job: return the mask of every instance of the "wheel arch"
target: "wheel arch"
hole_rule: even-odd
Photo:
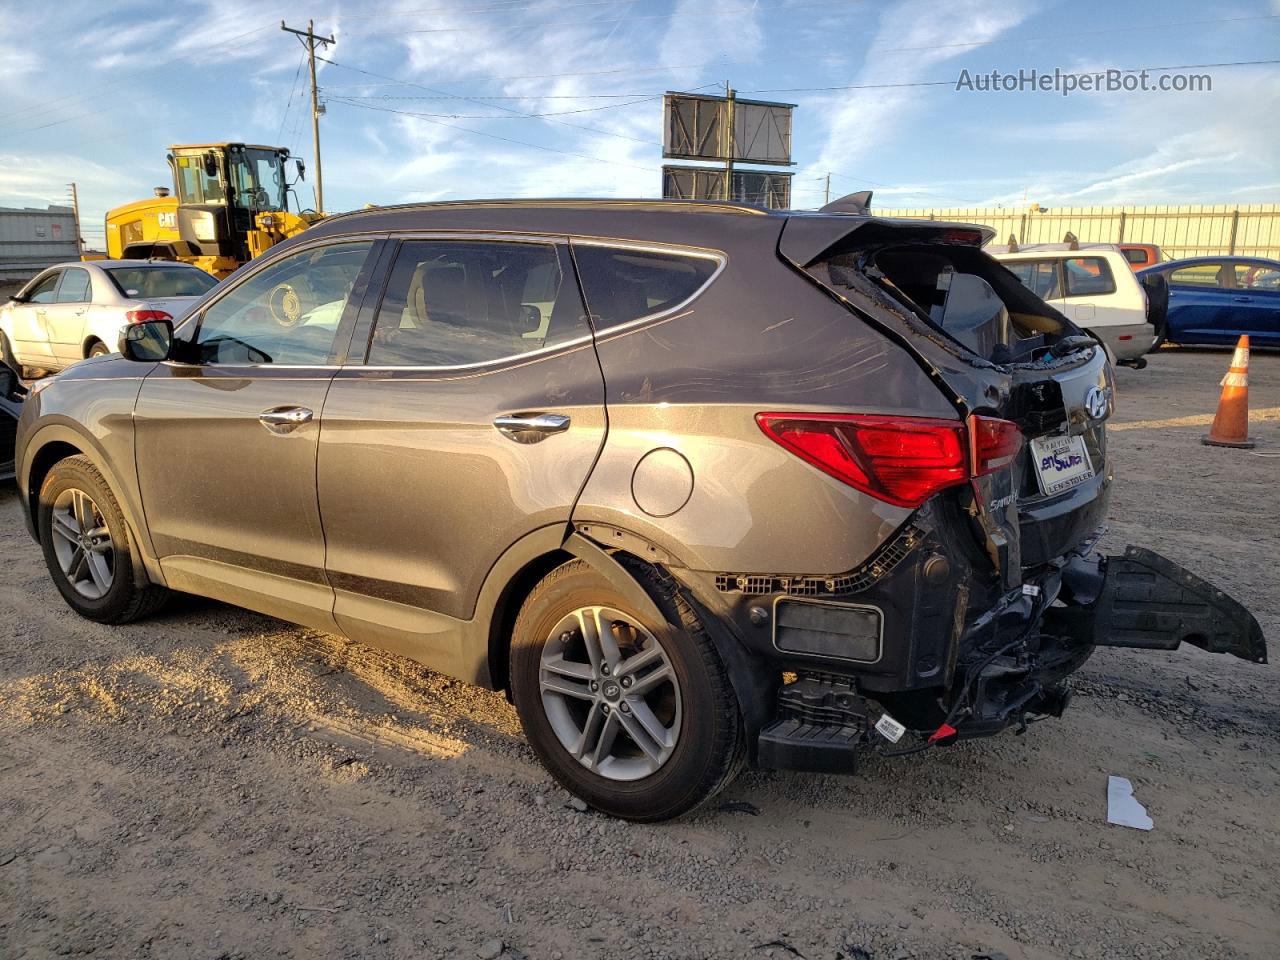
[[[108,343],[95,334],[90,334],[84,338],[82,345],[82,357],[88,358],[92,349],[95,344],[102,344],[108,347],[108,353],[115,349]]]
[[[482,591],[474,625],[480,632],[475,645],[484,659],[474,665],[475,683],[509,693],[508,661],[512,628],[525,600],[540,581],[554,568],[575,558],[583,561],[613,585],[636,611],[657,624],[670,622],[656,601],[631,570],[648,567],[659,577],[666,577],[671,558],[658,547],[636,535],[618,529],[591,525],[570,532],[560,525],[541,529],[517,541],[493,567]],[[674,585],[698,615],[723,660],[749,730],[757,729],[770,705],[769,697],[774,687],[768,669],[753,656],[729,626],[673,576]],[[595,538],[607,536],[608,548]]]
[[[130,551],[134,562],[135,577],[143,577],[145,582],[165,585],[157,563],[152,558],[145,539],[146,529],[139,510],[107,458],[92,440],[66,424],[54,423],[40,429],[23,445],[22,460],[16,474],[24,501],[27,527],[32,538],[39,542],[37,523],[40,491],[49,473],[58,462],[73,456],[83,456],[90,460],[109,486],[128,526]]]

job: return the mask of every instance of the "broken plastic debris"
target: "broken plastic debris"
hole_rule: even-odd
[[[1142,830],[1151,830],[1154,824],[1142,804],[1134,797],[1132,784],[1126,777],[1108,776],[1108,823],[1130,827]]]

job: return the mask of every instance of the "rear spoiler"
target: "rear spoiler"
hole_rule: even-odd
[[[995,236],[995,231],[984,225],[864,216],[836,213],[795,214],[787,218],[779,243],[779,254],[802,270],[821,260],[834,248],[845,245],[856,233],[859,244],[938,242],[980,247]]]

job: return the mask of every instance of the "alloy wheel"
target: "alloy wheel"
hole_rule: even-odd
[[[114,580],[115,564],[115,546],[102,513],[92,498],[83,491],[71,487],[58,494],[51,511],[53,547],[60,569],[76,592],[88,599],[101,599],[109,591]]]
[[[653,774],[673,755],[681,732],[682,708],[679,684],[669,655],[655,636],[624,613],[608,606],[582,607],[563,617],[546,639],[540,661],[540,697],[548,720],[561,745],[583,766],[608,779],[619,781],[637,780]]]

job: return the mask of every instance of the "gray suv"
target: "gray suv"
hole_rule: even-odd
[[[537,756],[566,788],[602,811],[639,821],[675,817],[713,796],[744,765],[851,772],[861,751],[907,754],[1061,713],[1070,698],[1064,680],[1101,644],[1171,649],[1183,641],[1265,663],[1258,623],[1236,601],[1161,557],[1137,548],[1106,558],[1089,553],[1113,483],[1104,426],[1113,406],[1112,374],[1101,348],[981,251],[985,227],[891,220],[833,209],[812,215],[725,204],[653,201],[505,201],[376,208],[329,218],[250,264],[206,295],[183,322],[148,321],[123,328],[119,355],[86,360],[34,389],[19,421],[16,473],[30,525],[61,595],[83,617],[122,624],[156,609],[170,590],[205,595],[390,650],[462,680],[508,691]]]

